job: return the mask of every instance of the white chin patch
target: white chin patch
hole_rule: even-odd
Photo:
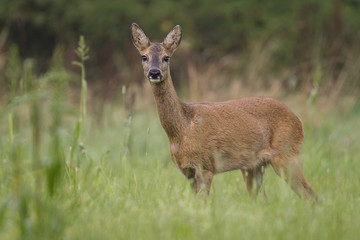
[[[160,76],[156,78],[150,78],[152,77],[149,78],[150,82],[155,83],[161,82],[161,80]]]

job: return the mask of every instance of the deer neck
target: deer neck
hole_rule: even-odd
[[[156,103],[159,116],[161,123],[169,138],[175,138],[181,136],[186,123],[186,118],[184,113],[183,104],[179,99],[175,90],[173,84],[170,74],[169,73],[168,77],[159,83],[151,84]]]

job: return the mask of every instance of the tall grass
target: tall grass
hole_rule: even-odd
[[[358,124],[360,120],[359,105],[344,98],[329,112],[316,111],[322,99],[315,101],[317,94],[305,104],[305,113],[312,111],[311,119],[305,118],[306,136],[300,157],[306,177],[319,195],[323,198],[323,203],[316,205],[298,198],[284,181],[268,168],[265,175],[265,186],[269,200],[260,197],[255,203],[249,198],[239,170],[215,176],[209,198],[205,201],[194,196],[187,180],[182,176],[170,159],[167,138],[159,123],[155,110],[138,112],[130,116],[121,102],[104,104],[104,123],[101,127],[97,122],[95,113],[89,110],[85,117],[86,88],[82,88],[80,108],[67,104],[68,81],[74,77],[66,71],[61,60],[63,51],[60,46],[55,52],[51,69],[45,75],[37,76],[34,72],[35,63],[29,60],[24,63],[20,82],[25,82],[22,92],[18,89],[15,96],[8,96],[9,100],[0,113],[0,239],[357,239],[359,235],[360,210],[358,206],[360,202],[360,176],[357,169],[360,142]],[[13,125],[13,135],[9,134],[8,112],[13,113],[19,123]],[[85,84],[85,69],[80,56],[81,85]],[[86,147],[80,148],[82,141],[86,142]],[[318,72],[315,79],[323,76]]]
[[[83,144],[82,141],[82,127],[86,112],[86,105],[87,87],[85,66],[85,61],[89,59],[89,48],[86,44],[83,36],[81,36],[78,43],[78,47],[75,51],[80,60],[81,61],[73,61],[73,64],[79,66],[81,70],[81,88],[80,101],[79,116],[74,133],[74,138],[72,146],[71,145],[70,163],[72,163],[73,159],[74,149],[75,151],[77,143],[81,148]]]
[[[21,66],[18,49],[15,45],[12,45],[9,50],[8,64],[5,73],[5,77],[8,81],[8,83],[10,91],[10,99],[14,99],[16,95],[19,87],[19,83],[21,72]],[[12,110],[8,115],[8,123],[9,139],[12,144],[14,137],[14,116]]]

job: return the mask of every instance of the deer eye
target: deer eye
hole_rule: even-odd
[[[144,55],[142,57],[142,61],[145,62],[149,61],[148,60],[148,57]]]
[[[170,57],[169,56],[165,56],[163,59],[164,62],[169,62]]]

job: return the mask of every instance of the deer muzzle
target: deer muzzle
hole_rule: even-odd
[[[156,83],[161,81],[162,77],[161,73],[159,69],[150,69],[149,74],[148,72],[148,77],[150,81],[151,82]]]

